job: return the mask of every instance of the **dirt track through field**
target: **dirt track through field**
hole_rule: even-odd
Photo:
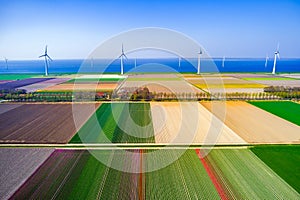
[[[151,111],[154,129],[156,143],[186,143],[209,144],[246,144],[246,142],[241,138],[233,131],[225,125],[223,123],[221,120],[214,116],[206,109],[202,105],[197,102],[151,102]]]
[[[72,107],[72,104],[29,104],[27,105],[23,105],[0,115],[0,143],[67,143],[76,132],[77,128],[81,127],[93,112],[90,106],[98,108],[99,104],[94,105],[84,104],[77,104]],[[79,115],[81,116],[76,118],[76,125],[73,118],[73,113],[75,117]]]
[[[249,143],[287,143],[285,144],[294,143],[300,144],[300,127],[292,123],[245,102],[231,101],[233,102],[226,102],[226,113],[225,124],[234,131],[242,138]],[[222,106],[222,102],[215,102],[214,114],[218,117],[220,117],[221,110]],[[202,102],[201,104],[211,111],[211,106],[209,102]]]

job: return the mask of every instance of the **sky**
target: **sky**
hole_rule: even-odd
[[[300,58],[300,0],[219,0],[212,0],[178,1],[174,0],[130,1],[104,0],[97,1],[71,0],[32,1],[28,0],[0,0],[0,59],[6,57],[11,60],[36,59],[43,53],[46,43],[48,47],[49,55],[56,59],[64,59],[85,58],[104,41],[122,32],[137,28],[150,27],[158,27],[170,29],[180,32],[192,38],[205,48],[211,57],[253,57],[262,58],[267,54],[272,57],[279,41],[281,57],[287,57]]]

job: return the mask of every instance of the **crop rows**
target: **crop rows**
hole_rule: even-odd
[[[0,115],[0,143],[67,143],[76,132],[76,127],[73,118],[73,110],[71,104],[29,104],[27,105],[22,105],[1,114]],[[91,114],[88,108],[91,106],[83,104],[79,105],[75,106],[80,110],[81,116],[80,121],[78,121],[77,126],[79,127],[89,118]]]
[[[133,143],[154,142],[154,134],[151,115],[150,112],[150,103],[104,103],[99,108],[71,140],[70,143],[111,143],[109,142],[118,143]],[[129,119],[132,123],[128,123]]]
[[[262,161],[258,158],[248,149],[240,149],[236,150],[230,149],[222,150],[212,150],[208,156],[207,159],[212,169],[218,178],[218,179],[225,188],[227,188],[227,193],[230,199],[299,199],[299,193],[296,191],[279,176],[273,171]]]
[[[18,80],[14,81],[1,84],[0,85],[0,90],[10,90],[25,86],[32,84],[41,82],[53,79],[51,78],[27,78],[29,79]]]

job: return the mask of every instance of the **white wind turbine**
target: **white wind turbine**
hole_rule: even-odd
[[[181,57],[179,55],[178,60],[178,70],[181,66]]]
[[[128,59],[124,52],[123,45],[122,43],[122,47],[121,54],[119,57],[121,62],[121,67],[120,65],[121,69],[121,75],[123,75],[124,71],[123,61],[123,57],[126,57],[124,58]]]
[[[265,66],[266,68],[268,63],[269,57],[267,53],[265,62]]]
[[[47,53],[47,45],[46,45],[44,54],[40,56],[39,57],[39,58],[44,57],[45,59],[45,76],[48,76],[48,64],[49,66],[48,62],[48,58],[51,62],[52,60]]]
[[[226,66],[225,65],[225,56],[223,56],[222,63],[222,67]]]
[[[6,70],[8,70],[8,60],[5,56],[4,58],[6,65]]]
[[[274,54],[274,63],[272,72],[273,76],[276,72],[276,66],[277,58],[280,59],[279,52],[279,44],[278,42],[277,49]]]
[[[200,50],[198,54],[198,61],[197,74],[200,74],[200,62],[202,51],[200,47]]]

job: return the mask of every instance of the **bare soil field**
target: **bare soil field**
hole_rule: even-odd
[[[226,102],[226,113],[225,124],[247,142],[252,144],[261,143],[279,143],[287,144],[294,143],[300,144],[300,127],[292,123],[256,107],[245,102],[232,101],[230,102]],[[221,111],[223,107],[222,102],[215,102],[213,114],[217,116],[217,117],[221,117],[222,112]],[[210,102],[201,102],[201,104],[209,110],[212,110]]]
[[[156,143],[177,143],[212,144],[246,144],[246,142],[241,138],[233,131],[225,125],[223,123],[221,120],[215,117],[206,109],[202,105],[197,102],[151,102],[151,113],[152,117]]]
[[[262,74],[248,73],[250,74],[246,73],[234,73],[232,74],[226,74],[229,76],[239,78],[271,78],[282,77],[278,75],[267,74],[263,74],[262,72]]]
[[[261,88],[265,87],[264,85],[255,83],[247,80],[244,80],[232,77],[205,77],[201,78],[186,78],[187,81],[192,84],[198,86],[196,87],[205,88]]]
[[[281,76],[291,78],[300,79],[300,74],[299,73],[297,74],[281,74]]]
[[[50,155],[55,149],[51,149],[43,148],[44,149],[36,148],[0,148],[0,172],[1,170],[0,177],[0,199],[8,199],[42,164]]]
[[[47,80],[39,83],[36,83],[29,85],[18,88],[19,89],[24,89],[28,92],[32,92],[46,88],[63,83],[71,79],[65,78],[56,78],[54,79]]]
[[[212,94],[219,93],[237,93],[235,92],[240,93],[259,93],[264,92],[264,89],[262,88],[208,88],[204,89],[203,90],[208,92]]]
[[[75,78],[78,79],[113,79],[111,78],[116,79],[126,78],[127,76],[128,75],[124,75],[110,74],[91,74],[87,75],[82,75],[78,77]]]
[[[127,77],[130,78],[134,78],[132,79],[136,78],[141,79],[139,78],[143,79],[142,78],[148,79],[151,78],[149,79],[154,78],[160,78],[164,79],[162,78],[171,79],[177,78],[179,77],[175,74],[131,74]]]
[[[4,113],[10,110],[17,108],[18,107],[22,105],[20,104],[0,104],[0,114]]]
[[[49,87],[45,88],[43,91],[79,91],[83,91],[108,90],[114,90],[117,86],[119,84],[115,83],[102,83],[96,84],[98,83],[92,84],[82,84],[84,83],[69,84],[65,83],[67,84],[62,84],[56,85]]]
[[[76,132],[76,126],[81,127],[92,114],[91,105],[87,104],[77,104],[73,110],[72,108],[72,104],[25,104],[23,105],[4,113],[0,114],[0,143],[67,143]],[[81,118],[76,120],[76,125],[73,118],[73,112],[79,112]],[[97,109],[100,104],[96,104],[95,106]]]
[[[300,80],[252,80],[252,82],[269,86],[282,86],[299,87],[300,85]]]
[[[203,92],[203,91],[195,87],[187,82],[183,80],[171,81],[158,80],[155,80],[151,81],[124,81],[120,87],[121,88],[133,88],[144,87],[146,86],[149,90],[150,92],[163,93],[183,93],[190,92],[192,93]]]

